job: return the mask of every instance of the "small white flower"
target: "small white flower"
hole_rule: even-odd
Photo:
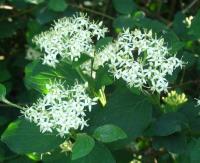
[[[86,126],[88,126],[87,120],[85,120],[86,114],[87,111],[91,111],[92,106],[96,104],[97,98],[90,98],[86,92],[86,85],[76,83],[72,88],[65,89],[62,82],[54,82],[50,82],[50,83],[46,85],[47,93],[35,103],[32,106],[24,108],[22,112],[26,118],[35,123],[39,126],[42,133],[49,132],[57,131],[60,136],[62,137],[69,133],[71,129],[82,129]]]
[[[44,32],[39,35],[35,37],[33,41],[40,47],[40,49],[44,51],[45,53],[43,57],[43,64],[46,64],[50,66],[55,67],[57,63],[59,63],[60,59],[66,59],[69,61],[76,61],[80,58],[81,54],[86,54],[92,57],[94,53],[94,40],[98,40],[103,37],[104,37],[106,32],[107,32],[107,28],[103,27],[102,22],[97,23],[93,21],[92,20],[91,22],[87,16],[81,13],[79,15],[75,15],[72,17],[68,17],[70,18],[65,17],[56,21],[52,28],[48,31]]]

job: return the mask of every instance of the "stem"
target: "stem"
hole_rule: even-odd
[[[171,11],[168,16],[168,19],[171,19],[173,16],[176,5],[177,1],[175,0],[173,0],[170,7],[170,11]]]
[[[190,84],[199,84],[200,82],[200,81],[198,78],[197,80],[193,80],[185,82],[183,82],[177,85],[174,85],[170,88],[178,88],[183,87]]]
[[[17,108],[22,110],[24,108],[20,106],[11,102],[5,98],[3,98],[2,101],[3,102],[9,105],[10,106]]]
[[[87,81],[79,67],[77,67],[75,68],[77,72],[80,76],[83,81],[86,82],[87,82]]]
[[[11,17],[12,18],[19,17],[26,14],[30,13],[36,9],[37,9],[37,6],[34,6],[34,7],[26,9],[20,12],[17,12],[8,16],[0,18],[0,22],[6,20]]]
[[[163,112],[163,110],[160,103],[160,94],[157,94],[149,96],[152,103],[156,106],[157,106],[158,109],[162,112]]]
[[[107,100],[106,102],[106,97],[104,91],[105,88],[103,87],[97,92],[99,93],[95,93],[94,90],[87,89],[96,96],[99,97],[99,100],[104,108],[105,104],[106,106]],[[80,76],[81,78],[84,82],[88,82],[84,76],[81,70],[79,70],[81,69],[77,67],[76,70]]]
[[[189,6],[185,8],[182,12],[184,14],[188,12],[198,1],[199,0],[194,0],[188,5]]]
[[[104,91],[105,87],[103,87],[99,90],[99,94],[98,97],[99,95],[99,100],[104,108],[104,106],[105,106],[107,102],[106,97]]]
[[[106,18],[113,20],[114,20],[114,17],[111,16],[97,11],[95,10],[90,9],[82,6],[82,5],[73,4],[69,4],[71,7],[78,8],[78,9],[87,11],[97,15],[99,15]]]

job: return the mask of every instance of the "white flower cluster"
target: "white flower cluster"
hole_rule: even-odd
[[[26,118],[35,123],[39,126],[42,133],[47,132],[57,131],[60,136],[62,137],[69,133],[71,129],[82,129],[86,126],[88,126],[87,121],[85,119],[86,111],[91,111],[92,106],[96,104],[97,98],[90,98],[86,92],[86,85],[82,85],[77,83],[72,87],[68,89],[64,89],[63,83],[54,81],[46,85],[48,93],[41,98],[37,99],[39,100],[30,107],[25,107],[22,112]]]
[[[106,63],[109,67],[109,71],[113,74],[116,79],[122,78],[123,80],[127,82],[130,87],[133,86],[141,88],[143,87],[147,87],[151,89],[151,91],[155,91],[159,93],[162,91],[167,91],[168,86],[168,82],[166,78],[167,75],[172,75],[173,71],[177,68],[182,66],[183,62],[174,56],[171,56],[167,47],[164,42],[164,39],[160,38],[157,38],[157,36],[152,34],[152,31],[143,30],[143,31],[136,29],[130,33],[129,29],[128,29],[121,33],[115,42],[111,43],[105,47],[102,51],[98,53],[94,59],[94,68],[98,69],[99,66],[104,66]]]
[[[95,39],[98,40],[102,37],[104,37],[105,33],[107,32],[107,28],[103,27],[102,22],[97,23],[93,21],[92,20],[91,22],[87,16],[81,13],[80,14],[72,17],[66,18],[66,17],[58,20],[49,31],[44,32],[34,38],[33,41],[39,46],[42,51],[43,49],[45,53],[43,59],[43,64],[46,64],[50,66],[55,67],[57,63],[58,63],[60,58],[62,59],[66,59],[70,61],[78,60],[83,53],[93,57],[94,53],[94,46],[93,44]]]

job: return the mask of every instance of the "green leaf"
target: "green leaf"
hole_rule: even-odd
[[[133,156],[132,152],[128,149],[125,148],[125,149],[116,150],[112,151],[112,155],[113,154],[115,158],[117,163],[131,163],[132,159],[133,161]]]
[[[11,2],[13,6],[16,6],[14,7],[20,9],[24,9],[28,6],[27,5],[24,0],[9,0],[10,4]]]
[[[106,86],[109,85],[113,83],[113,77],[110,76],[107,68],[105,67],[100,67],[97,71],[96,73],[95,86],[98,91],[102,86]]]
[[[195,64],[196,60],[197,60],[199,59],[195,57],[195,53],[192,53],[187,51],[183,51],[182,54],[183,57],[186,62],[187,60],[187,64],[184,66],[188,68],[193,66]]]
[[[152,108],[150,103],[149,103],[147,98],[143,95],[135,95],[132,93],[125,87],[119,86],[122,87],[113,92],[109,98],[108,102],[105,107],[102,108],[100,105],[97,105],[98,108],[94,108],[92,112],[88,114],[90,121],[90,126],[85,130],[89,130],[89,132],[94,133],[97,127],[107,124],[111,124],[115,125],[119,127],[126,133],[129,140],[132,140],[137,137],[143,134],[143,132],[147,127],[150,123],[152,119]]]
[[[174,153],[181,153],[185,152],[186,146],[187,148],[186,137],[184,135],[177,133],[179,134],[174,134],[169,136],[163,137],[157,137],[153,138],[153,147],[157,149],[164,148],[168,151]]]
[[[179,155],[179,159],[178,157],[177,161],[179,163],[179,162],[184,163],[199,163],[200,161],[200,154],[199,156],[200,150],[200,139],[198,138],[193,138],[189,141],[188,142],[186,149],[185,147],[185,152],[183,154]]]
[[[125,132],[120,128],[114,125],[110,124],[106,124],[106,125],[101,126],[97,128],[96,129],[94,132],[93,136],[99,141],[104,142],[102,143],[107,143],[112,142],[118,140],[127,138],[127,136]]]
[[[189,150],[189,154],[191,163],[199,163],[200,161],[200,154],[199,156],[200,150],[200,138],[196,139],[194,139],[190,144]]]
[[[96,50],[101,50],[102,49],[107,45],[112,42],[113,38],[111,37],[103,37],[105,38],[101,38],[101,39],[97,41],[96,46]]]
[[[200,133],[200,122],[199,109],[195,107],[196,103],[195,103],[191,101],[189,102],[181,108],[180,112],[185,115],[186,118],[187,116],[188,122],[188,128],[190,129],[190,133],[195,135],[199,135]]]
[[[25,73],[25,85],[30,89],[34,89],[40,92],[44,93],[46,90],[46,86],[45,86],[50,80],[55,81],[53,80],[58,80],[65,81],[65,84],[68,85],[73,85],[76,79],[77,80],[81,81],[80,77],[76,71],[76,70],[72,68],[72,66],[66,63],[61,63],[57,65],[56,69],[50,67],[42,64],[40,61],[35,61],[26,66]]]
[[[67,7],[68,6],[66,2],[64,1],[66,0],[55,0],[57,1],[53,0],[50,0],[48,4],[49,9],[54,10],[52,11],[60,12],[64,11]]]
[[[51,155],[48,154],[44,155],[43,156],[42,162],[45,163],[70,163],[71,161],[69,155],[63,152],[61,154],[60,150],[59,152],[55,151],[57,152],[51,152]]]
[[[53,149],[58,147],[64,140],[52,133],[44,134],[39,131],[39,127],[32,123],[23,119],[20,119],[16,121],[11,123],[10,124],[4,132],[1,137],[1,140],[5,143],[6,143],[9,148],[13,151],[20,154],[24,154],[34,152],[42,153],[47,152]]]
[[[116,162],[113,157],[110,151],[102,144],[98,142],[96,142],[94,147],[92,151],[87,155],[86,156],[76,160],[72,160],[71,163],[116,163]]]
[[[39,23],[42,25],[46,25],[44,24],[48,23],[52,22],[52,20],[56,19],[58,15],[56,14],[59,14],[51,10],[49,10],[45,5],[44,7],[39,10],[39,11],[35,13],[36,17],[36,19],[38,22]]]
[[[4,85],[0,84],[0,101],[5,98],[6,94],[6,87]]]
[[[36,162],[32,160],[25,156],[17,156],[13,157],[13,159],[12,159],[7,158],[9,159],[4,161],[7,163],[34,163]]]
[[[0,66],[0,75],[1,73],[0,78],[0,82],[5,82],[9,80],[10,78],[11,80],[11,75],[7,68],[5,63],[1,63]]]
[[[182,12],[178,12],[178,14],[177,12],[173,21],[173,29],[179,37],[187,39],[188,35],[188,28],[186,28],[186,23],[185,25],[184,21],[186,17]]]
[[[72,160],[74,160],[78,159],[87,155],[91,152],[95,145],[95,140],[94,142],[93,138],[86,134],[77,134],[77,136],[74,146],[73,144],[72,153]]]
[[[190,34],[196,37],[197,39],[200,38],[200,34],[199,30],[200,24],[200,11],[199,9],[198,13],[197,13],[192,21],[191,26],[189,30],[189,34]]]
[[[0,24],[0,39],[3,38],[10,37],[15,34],[15,33],[17,29],[16,23],[15,22],[1,21]]]
[[[43,28],[43,26],[42,26],[35,20],[29,20],[28,24],[27,25],[27,29],[28,27],[26,34],[26,40],[28,41],[29,45],[33,44],[32,40],[35,35],[40,33]]]
[[[171,112],[163,115],[156,121],[152,124],[150,131],[151,134],[157,136],[165,136],[170,135],[176,132],[180,132],[181,131],[183,127],[187,125],[187,121],[186,117],[182,114],[177,112]]]
[[[136,11],[136,6],[134,2],[132,1],[134,0],[113,0],[113,4],[115,9],[116,9],[116,11],[122,14],[130,14],[134,11]]]
[[[113,27],[117,30],[129,28],[133,28],[135,24],[134,20],[133,19],[133,18],[125,16],[120,16],[116,18],[113,22]]]

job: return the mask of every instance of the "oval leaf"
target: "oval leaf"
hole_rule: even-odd
[[[116,9],[117,12],[124,14],[131,14],[132,12],[136,10],[136,6],[134,2],[132,1],[134,0],[124,0],[126,1],[122,0],[113,0],[113,4],[115,9]]]
[[[26,66],[25,73],[25,84],[28,89],[34,89],[40,92],[45,93],[46,89],[46,84],[49,83],[50,80],[54,81],[55,80],[60,80],[65,81],[65,84],[68,85],[73,85],[75,81],[76,80],[77,80],[81,81],[80,77],[76,71],[72,66],[68,64],[63,62],[58,65],[55,69],[51,67],[44,65],[39,61],[34,61]]]
[[[54,10],[52,11],[60,12],[64,11],[67,7],[68,6],[66,2],[64,1],[66,0],[55,0],[57,1],[53,0],[50,0],[48,4],[49,9]]]
[[[72,160],[71,163],[116,163],[116,161],[114,159],[112,154],[108,148],[99,142],[96,142],[94,147],[92,151],[86,156],[76,160]]]
[[[125,132],[120,128],[114,125],[110,124],[106,124],[106,125],[101,126],[97,128],[94,132],[93,136],[98,140],[102,142],[107,143],[127,138],[127,136]]]
[[[188,123],[186,117],[182,114],[177,112],[175,113],[168,113],[161,116],[158,120],[153,123],[149,131],[150,131],[152,135],[159,136],[167,136],[177,132],[180,132],[184,126],[185,125]]]
[[[148,100],[144,95],[136,95],[131,92],[126,88],[120,85],[120,89],[119,87],[109,98],[108,102],[104,108],[103,109],[100,105],[96,105],[92,112],[89,113],[88,116],[89,117],[91,126],[87,127],[87,131],[93,134],[97,127],[102,126],[107,124],[111,124],[115,125],[119,127],[126,133],[129,140],[132,140],[143,134],[144,131],[152,121],[152,109],[151,105]]]
[[[29,153],[34,152],[43,153],[51,150],[59,146],[64,140],[51,133],[47,134],[44,134],[40,133],[39,128],[35,125],[23,119],[21,119],[11,123],[7,128],[3,134],[1,138],[2,141],[7,144],[8,147],[15,152],[21,154]]]
[[[86,134],[78,134],[74,145],[72,149],[72,160],[78,159],[87,155],[91,152],[95,144],[95,142],[93,138]]]

